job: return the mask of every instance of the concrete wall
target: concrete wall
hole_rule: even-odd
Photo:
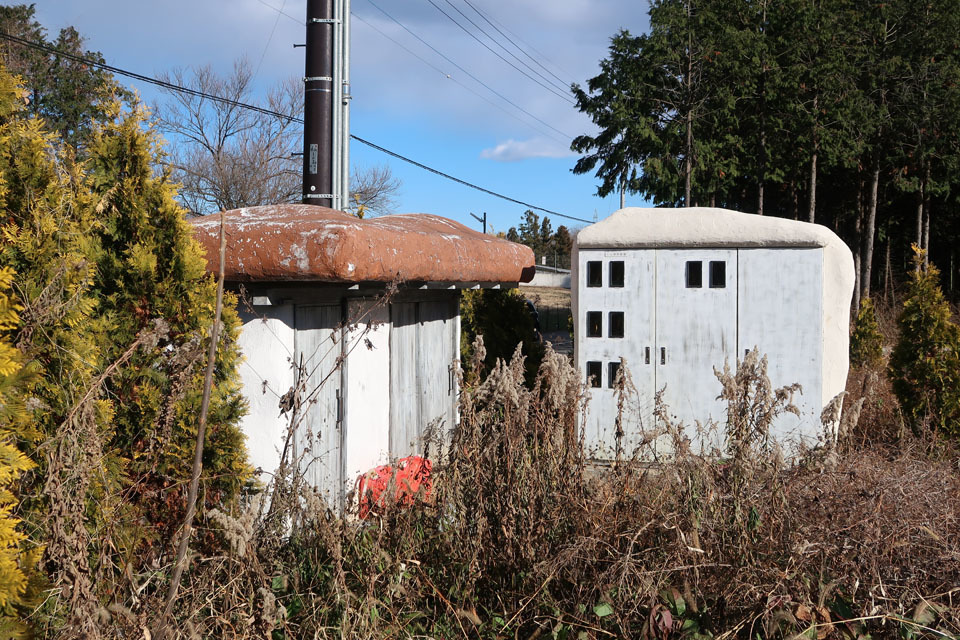
[[[599,373],[584,427],[586,442],[598,459],[610,459],[617,447],[614,435],[618,406],[613,386],[616,364],[622,356],[631,374],[633,389],[628,395],[621,448],[628,456],[643,426],[652,427],[654,395],[660,390],[672,420],[691,428],[698,422],[726,423],[726,403],[717,399],[722,389],[713,369],[722,370],[726,362],[733,368],[749,349],[757,348],[768,357],[768,374],[774,388],[800,382],[804,393],[793,398],[802,415],[785,414],[776,421],[773,432],[782,440],[815,439],[821,429],[819,418],[823,406],[838,390],[824,392],[823,363],[825,351],[823,249],[819,247],[794,248],[582,249],[575,252],[575,362],[584,374]],[[611,267],[623,265],[623,286],[611,286]],[[722,280],[710,281],[714,267],[723,271]],[[616,314],[622,318],[622,337],[612,318]],[[720,445],[719,436],[701,444]],[[693,267],[700,276],[691,280],[688,274]],[[591,271],[601,276],[589,283]]]
[[[530,283],[520,283],[520,287],[541,287],[560,288],[571,289],[571,273],[550,272],[538,270]]]

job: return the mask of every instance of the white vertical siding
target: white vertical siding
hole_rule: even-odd
[[[341,373],[336,369],[342,350],[342,341],[339,329],[341,310],[340,305],[301,305],[296,308],[296,361],[298,366],[302,364],[306,378],[305,386],[301,396],[301,414],[294,434],[293,455],[300,463],[300,469],[306,482],[328,496],[329,504],[336,505],[341,500],[343,491],[342,457],[343,435],[340,417]]]
[[[417,336],[418,330],[416,301],[406,303],[395,303],[391,305],[390,350],[391,397],[390,408],[390,458],[398,458],[408,456],[417,452],[421,434],[421,427],[419,405],[419,392],[417,385],[419,367],[418,362]]]
[[[783,414],[774,425],[774,435],[783,441],[802,433],[809,437],[819,432],[822,389],[821,373],[823,350],[822,301],[823,248],[801,249],[784,248],[780,249],[739,249],[739,356],[743,357],[745,350],[757,347],[768,359],[768,374],[774,388],[800,382],[804,392],[793,399],[802,415]]]
[[[454,426],[456,418],[456,363],[459,338],[455,300],[446,299],[392,304],[391,316],[391,368],[390,454],[393,458],[424,454],[424,437],[428,426],[439,419],[442,431],[447,432]]]
[[[347,331],[345,347],[348,353],[345,363],[345,398],[344,429],[345,463],[344,472],[346,481],[351,482],[361,474],[389,460],[390,399],[390,349],[389,308],[373,299],[348,300],[347,315],[351,322],[357,321],[352,330]]]
[[[447,431],[453,427],[454,413],[454,405],[456,394],[454,329],[455,325],[453,320],[454,310],[450,300],[426,301],[420,303],[418,327],[418,378],[420,405],[421,430],[438,420],[441,430]]]
[[[240,368],[241,384],[250,409],[239,425],[246,436],[246,443],[251,464],[267,474],[272,474],[278,466],[287,430],[287,419],[279,415],[279,400],[293,385],[294,376],[291,362],[294,352],[294,321],[292,305],[276,306],[258,306],[253,313],[241,312],[243,326],[237,342],[244,358]],[[269,475],[261,476],[262,481],[269,481]]]

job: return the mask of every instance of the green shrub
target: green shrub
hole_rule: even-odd
[[[954,436],[960,435],[960,329],[951,319],[951,310],[938,284],[938,271],[933,265],[925,263],[922,251],[915,249],[916,270],[911,274],[903,309],[898,320],[899,338],[891,356],[889,371],[894,390],[906,418],[915,430],[928,426]]]
[[[166,175],[155,173],[160,147],[139,110],[124,114],[115,106],[111,122],[93,127],[83,162],[37,118],[27,118],[18,82],[0,69],[0,207],[3,211],[0,268],[13,271],[13,304],[23,310],[9,328],[10,340],[34,375],[17,391],[26,399],[24,420],[0,426],[11,430],[34,468],[19,477],[17,509],[22,531],[35,547],[42,547],[49,598],[41,611],[30,614],[38,636],[95,637],[102,606],[129,576],[163,563],[184,512],[202,389],[205,346],[214,315],[215,281],[205,273],[203,254],[191,234]],[[238,494],[247,474],[246,455],[238,423],[244,409],[238,378],[239,353],[235,341],[240,322],[228,299],[219,349],[204,457],[204,499],[207,506],[230,504]]]
[[[473,354],[473,344],[478,335],[482,336],[486,354],[482,361],[487,372],[492,371],[498,359],[509,362],[518,345],[522,343],[522,353],[525,357],[525,379],[530,384],[536,375],[544,354],[544,348],[537,333],[534,321],[525,299],[519,290],[476,289],[464,291],[460,302],[461,324],[461,360],[468,363]]]
[[[865,297],[861,302],[861,306],[856,319],[850,343],[850,355],[851,365],[855,367],[869,366],[874,367],[879,366],[883,359],[883,337],[880,332],[873,303],[870,297]]]

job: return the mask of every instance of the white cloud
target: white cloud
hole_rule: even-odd
[[[485,149],[480,154],[480,158],[503,162],[517,162],[532,158],[559,158],[570,157],[574,155],[571,151],[552,141],[540,139],[522,140],[510,139],[491,148]]]

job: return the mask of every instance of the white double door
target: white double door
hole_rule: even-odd
[[[719,398],[722,388],[716,374],[728,364],[733,371],[748,350],[756,348],[768,358],[768,374],[773,388],[800,382],[804,392],[793,399],[801,415],[783,414],[774,424],[774,435],[783,437],[814,432],[819,428],[819,416],[823,403],[821,396],[822,340],[822,250],[818,248],[749,249],[656,249],[637,251],[626,257],[626,289],[613,290],[614,306],[625,311],[625,334],[623,340],[602,339],[605,360],[615,360],[620,354],[626,358],[638,401],[633,410],[637,417],[624,422],[625,452],[639,439],[632,430],[654,424],[654,399],[659,391],[667,414],[674,423],[683,424],[689,436],[696,436],[696,425],[716,424],[706,440],[693,440],[706,445],[720,445],[728,403]],[[598,393],[594,424],[588,423],[587,441],[594,441],[607,456],[614,450],[613,439],[616,405],[604,371],[604,388]],[[587,348],[585,360],[592,360]]]
[[[633,352],[631,374],[640,398],[651,399],[640,404],[648,414],[640,417],[647,424],[653,424],[653,399],[659,390],[663,390],[662,400],[672,421],[692,427],[698,422],[725,419],[724,403],[716,398],[721,390],[713,368],[722,369],[725,362],[735,363],[738,339],[737,250],[660,249],[640,252],[636,260],[637,273],[647,276],[646,282],[638,281],[637,298],[639,313],[628,329]],[[648,302],[652,293],[653,303]]]

